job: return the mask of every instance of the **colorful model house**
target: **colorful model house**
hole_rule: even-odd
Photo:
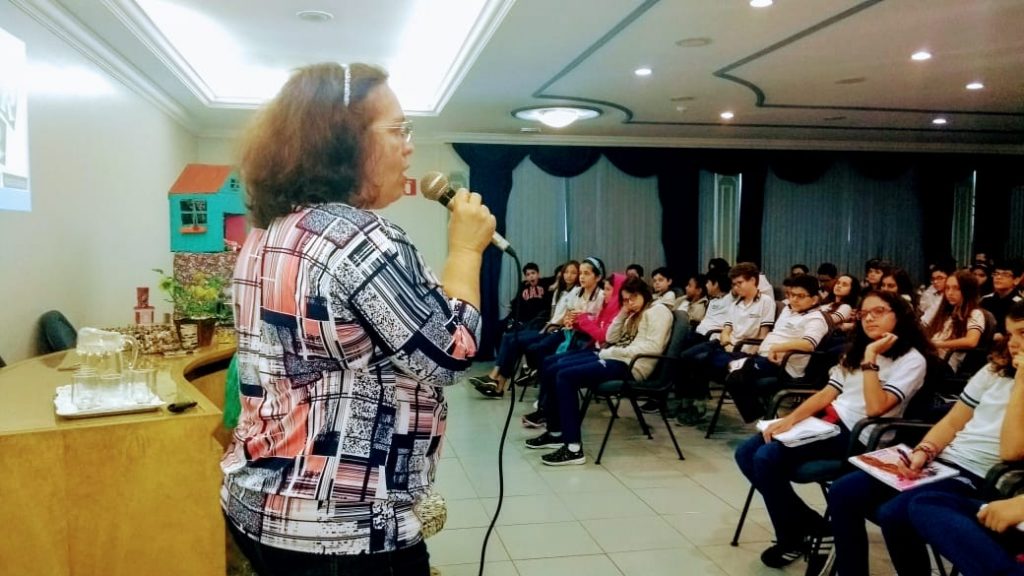
[[[172,252],[223,252],[230,243],[243,244],[246,234],[246,224],[243,185],[234,167],[222,165],[188,164],[168,193],[170,221],[170,243]]]

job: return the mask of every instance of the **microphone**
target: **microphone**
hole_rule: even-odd
[[[424,196],[429,199],[437,201],[450,210],[453,209],[449,204],[457,191],[451,186],[446,176],[440,172],[436,171],[432,171],[425,174],[420,181],[420,188]],[[491,238],[491,244],[500,250],[516,258],[516,253],[508,241],[502,236],[495,231]]]

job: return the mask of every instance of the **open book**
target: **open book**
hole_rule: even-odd
[[[894,446],[878,450],[857,456],[850,457],[849,461],[854,465],[893,488],[901,492],[944,479],[956,476],[960,473],[954,468],[935,461],[928,464],[924,467],[922,476],[915,479],[903,478],[898,475],[898,466],[901,460],[910,456],[911,452],[910,448],[904,444]]]
[[[840,430],[839,426],[812,416],[805,419],[796,424],[788,431],[775,435],[773,438],[790,447],[798,446],[820,440],[830,438],[839,434]],[[780,419],[772,420],[759,420],[756,425],[759,431],[763,431],[769,426]]]

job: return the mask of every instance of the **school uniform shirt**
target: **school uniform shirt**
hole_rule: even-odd
[[[670,310],[675,309],[677,305],[677,294],[671,290],[667,290],[666,292],[660,295],[656,295],[655,303],[660,304],[667,306]]]
[[[985,320],[984,315],[981,310],[976,308],[971,312],[967,322],[967,332],[974,330],[983,335],[985,328]],[[946,359],[954,373],[958,370],[966,354],[966,350],[947,351]],[[942,330],[935,334],[932,338],[932,342],[941,342],[952,339],[952,318],[947,318],[943,325]]]
[[[880,416],[891,417],[898,417],[902,415],[909,400],[923,385],[927,367],[926,359],[918,350],[912,349],[894,360],[882,355],[877,356],[876,363],[879,367],[879,379],[883,390],[896,396],[899,401],[887,412]],[[832,406],[848,429],[852,429],[859,421],[867,417],[864,395],[863,373],[859,368],[849,372],[840,363],[830,370],[828,385],[839,391],[839,396],[832,402]],[[874,426],[868,426],[863,432],[859,439],[862,443],[866,443]]]
[[[703,321],[708,309],[709,299],[705,296],[696,301],[691,302],[686,297],[682,298],[677,308],[679,310],[687,312],[690,321],[699,323]]]
[[[766,357],[772,352],[773,347],[782,342],[793,340],[804,340],[811,344],[812,350],[816,348],[829,331],[828,323],[819,308],[814,308],[801,312],[795,312],[787,305],[783,310],[776,321],[772,330],[764,339],[758,350],[759,355]],[[799,354],[792,355],[786,364],[786,371],[790,376],[797,378],[802,377],[810,359],[809,355]]]
[[[939,458],[968,470],[983,479],[991,467],[1000,462],[1000,442],[1002,426],[1014,384],[1014,379],[996,374],[990,365],[982,369],[971,378],[960,395],[959,400],[974,410],[972,417],[940,454]]]
[[[1005,333],[1005,319],[1010,308],[1015,304],[1024,300],[1020,293],[1013,289],[1006,297],[1001,297],[994,292],[981,298],[980,303],[981,307],[992,313],[996,321],[995,331],[999,333]]]
[[[696,329],[697,333],[705,337],[710,330],[719,330],[723,328],[735,297],[728,293],[720,297],[710,299],[707,304],[706,313]]]
[[[828,305],[821,307],[822,313],[826,315],[826,319],[832,329],[842,329],[843,325],[855,321],[852,307],[849,304],[843,303],[833,309],[832,305]]]
[[[731,341],[734,343],[744,339],[757,337],[761,327],[774,325],[776,309],[774,299],[762,293],[758,293],[755,297],[748,302],[741,298],[737,298],[731,306],[724,326],[732,327]]]

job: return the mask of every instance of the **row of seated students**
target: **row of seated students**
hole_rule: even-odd
[[[537,411],[524,417],[524,424],[548,429],[526,443],[529,448],[556,448],[541,458],[546,465],[583,464],[576,390],[597,382],[624,377],[629,362],[636,354],[663,352],[671,325],[667,310],[705,301],[687,352],[691,378],[680,378],[681,422],[692,423],[696,405],[706,397],[706,372],[742,366],[732,384],[749,384],[755,376],[780,370],[777,363],[787,350],[814,350],[830,336],[849,332],[849,349],[830,373],[829,385],[786,418],[737,449],[739,467],[765,497],[778,539],[761,557],[768,566],[783,566],[805,553],[809,535],[836,534],[835,550],[842,575],[866,573],[865,510],[881,509],[892,497],[880,484],[854,474],[838,483],[841,495],[857,488],[860,505],[836,508],[834,529],[795,496],[786,473],[801,461],[827,452],[840,457],[848,447],[850,427],[866,415],[899,415],[924,380],[923,354],[934,354],[937,347],[958,352],[975,346],[985,326],[977,311],[977,278],[966,270],[947,275],[942,286],[943,296],[929,319],[893,283],[884,282],[893,270],[880,270],[862,301],[857,296],[862,287],[852,275],[827,274],[820,285],[815,277],[787,279],[784,304],[776,320],[771,287],[753,264],[741,263],[724,275],[713,267],[706,277],[691,277],[682,297],[670,290],[673,278],[667,268],[654,271],[652,292],[646,284],[614,274],[607,280],[600,259],[588,258],[575,268],[586,278],[575,289],[559,283],[566,296],[553,304],[551,319],[542,330],[505,336],[495,373],[473,383],[485,394],[510,376],[519,352],[526,352],[531,365],[539,366],[540,394]],[[981,477],[998,459],[1020,459],[1024,454],[1002,431],[1016,367],[1024,358],[1024,332],[1024,307],[1013,313],[1003,309],[1003,356],[977,372],[950,413],[912,454],[911,469],[939,456],[962,469],[960,484],[969,488],[966,492],[935,486],[914,507],[956,517],[978,545],[994,540],[987,528],[1005,528],[1016,513],[1024,516],[1024,504],[1000,503],[980,515],[982,524],[961,512],[975,504]],[[968,574],[987,574],[996,563],[1013,573],[1021,568],[998,543],[976,570],[958,556],[963,539],[943,539],[924,533],[907,543],[909,517],[892,532],[880,518],[887,539],[907,553],[892,556],[902,575],[928,569],[928,558],[918,553],[918,540],[924,537]],[[822,411],[842,426],[841,439],[811,444],[804,450],[793,450],[770,439],[800,419]],[[1023,275],[1018,263],[1006,262],[995,266],[993,295],[1004,285],[1016,286]],[[736,343],[751,337],[764,338],[756,352],[736,365]],[[642,380],[654,366],[639,362],[631,376]],[[1015,289],[998,297],[1013,304],[1021,300]],[[951,372],[957,364],[956,354],[943,355]],[[785,370],[798,377],[802,363],[792,362]],[[705,342],[706,335],[720,330],[718,343]],[[761,405],[736,403],[742,414],[745,406],[757,413]],[[569,265],[563,268],[562,280],[573,274]],[[979,405],[985,418],[971,419]],[[1000,451],[1001,438],[1010,444]]]

